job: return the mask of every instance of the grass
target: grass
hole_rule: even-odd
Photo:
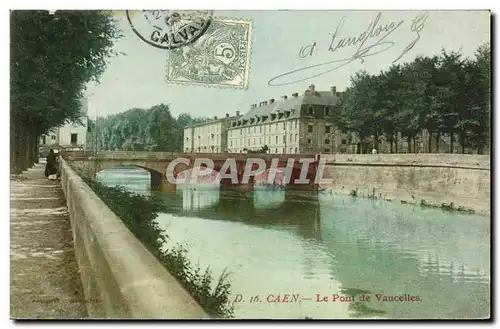
[[[209,266],[203,271],[199,265],[195,267],[187,257],[187,248],[182,243],[170,248],[163,247],[169,238],[165,231],[160,228],[156,220],[159,212],[163,209],[164,205],[156,199],[129,192],[120,186],[110,187],[98,182],[94,182],[82,177],[92,189],[123,222],[128,228],[160,262],[186,289],[209,315],[216,318],[232,318],[234,311],[229,299],[231,286],[228,279],[229,274],[225,269],[219,278],[216,286],[212,289],[213,277]]]

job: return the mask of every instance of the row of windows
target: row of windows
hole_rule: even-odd
[[[195,134],[198,133],[215,132],[220,132],[221,128],[221,126],[219,125],[208,125],[206,126],[198,127],[194,128],[194,132]]]
[[[270,153],[275,154],[284,154],[285,152],[285,148],[271,148],[270,151]],[[242,149],[232,149],[234,150],[229,149],[228,152],[231,153],[246,153],[246,151]],[[298,154],[298,148],[289,148],[289,154]],[[331,149],[329,148],[325,148],[323,152],[326,153],[330,153],[331,151]]]
[[[204,147],[198,147],[193,149],[197,151],[198,152],[213,152],[217,153],[219,152],[219,148],[218,147],[210,146],[202,146]],[[186,149],[185,147],[185,152],[190,152],[191,150],[188,146]]]
[[[313,107],[311,106],[309,106],[308,109],[308,113],[311,117],[312,116],[316,113],[313,112],[315,112]],[[324,114],[325,116],[329,116],[331,113],[330,108],[326,107],[324,107]]]
[[[239,134],[237,132],[237,130],[230,130],[229,132],[229,136],[232,137],[237,136],[235,135],[243,135],[243,132],[245,128],[240,128],[242,129],[238,129],[239,133]],[[259,134],[263,132],[264,129],[264,134],[266,125],[263,130],[262,128],[264,126],[254,126],[253,129],[253,133],[257,133],[257,129]],[[324,127],[325,133],[328,134],[332,132],[332,128],[329,124]],[[308,132],[311,133],[314,131],[314,125],[309,124],[311,125],[308,125]],[[252,127],[247,127],[247,132],[250,133],[252,132]],[[272,125],[269,128],[268,132],[273,132]],[[275,126],[275,132],[279,131],[278,130],[278,126],[276,124]],[[283,121],[283,130],[285,130],[285,124]],[[297,120],[295,123],[295,128],[297,128]]]
[[[259,142],[260,143],[256,144],[256,138],[254,137],[252,141],[252,139],[248,139],[248,146],[253,145],[262,145],[263,143],[263,138],[265,142],[265,138],[261,137],[259,137]],[[291,144],[292,140],[292,136],[293,138],[293,142],[297,142],[298,140],[298,135],[296,134],[294,135],[290,134],[289,137],[289,141]],[[243,139],[239,139],[235,141],[234,146],[242,146],[243,144]],[[331,140],[329,139],[325,139],[323,144],[330,144]],[[286,144],[286,137],[284,134],[282,137],[282,142]],[[275,136],[275,144],[278,144],[279,140],[279,136]],[[341,143],[343,145],[347,144],[347,140],[343,139],[342,138]],[[272,140],[271,136],[269,136],[268,141],[269,144],[271,144]],[[308,144],[312,144],[312,140],[309,138],[307,141]],[[231,139],[229,147],[233,147],[233,139],[232,141]]]
[[[250,133],[253,131],[253,133],[259,133],[266,132],[266,125],[261,125],[259,126],[247,127],[247,132]],[[238,135],[237,131],[239,131],[239,136],[240,135],[242,135],[245,128],[241,128],[239,129],[229,130],[229,136],[231,137],[233,136]],[[277,123],[276,124],[268,126],[268,132],[272,132],[274,126],[274,131],[277,132],[279,127]],[[298,121],[295,121],[294,123],[290,125],[290,130],[293,126],[296,130],[298,126]],[[286,122],[283,122],[279,125],[281,125],[283,131],[286,130]]]

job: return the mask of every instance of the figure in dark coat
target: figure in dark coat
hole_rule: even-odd
[[[53,150],[54,149],[50,149],[50,151],[47,157],[47,162],[45,170],[45,175],[47,178],[50,174],[51,175],[57,174],[57,159],[56,155]]]

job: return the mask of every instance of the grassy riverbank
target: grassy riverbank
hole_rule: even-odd
[[[164,205],[153,198],[143,196],[126,191],[123,187],[110,187],[98,182],[93,182],[83,178],[92,189],[123,222],[129,229],[145,246],[188,291],[210,316],[217,318],[233,318],[233,308],[229,300],[231,286],[228,280],[228,272],[224,271],[219,278],[216,287],[212,288],[213,279],[209,266],[204,271],[198,266],[194,266],[187,257],[187,250],[184,245],[179,244],[171,248],[163,247],[169,238],[165,231],[161,229],[156,221],[159,212]]]

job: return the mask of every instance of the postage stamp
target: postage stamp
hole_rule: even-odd
[[[132,13],[127,9],[127,19],[134,33],[143,41],[152,46],[163,49],[172,49],[181,47],[196,41],[199,37],[205,33],[211,22],[212,11],[208,10],[179,11],[161,10],[144,10]]]
[[[168,54],[166,68],[166,83],[172,83],[206,85],[247,89],[251,62],[252,30],[252,21],[224,18],[213,18],[206,31],[196,41],[171,50]]]

